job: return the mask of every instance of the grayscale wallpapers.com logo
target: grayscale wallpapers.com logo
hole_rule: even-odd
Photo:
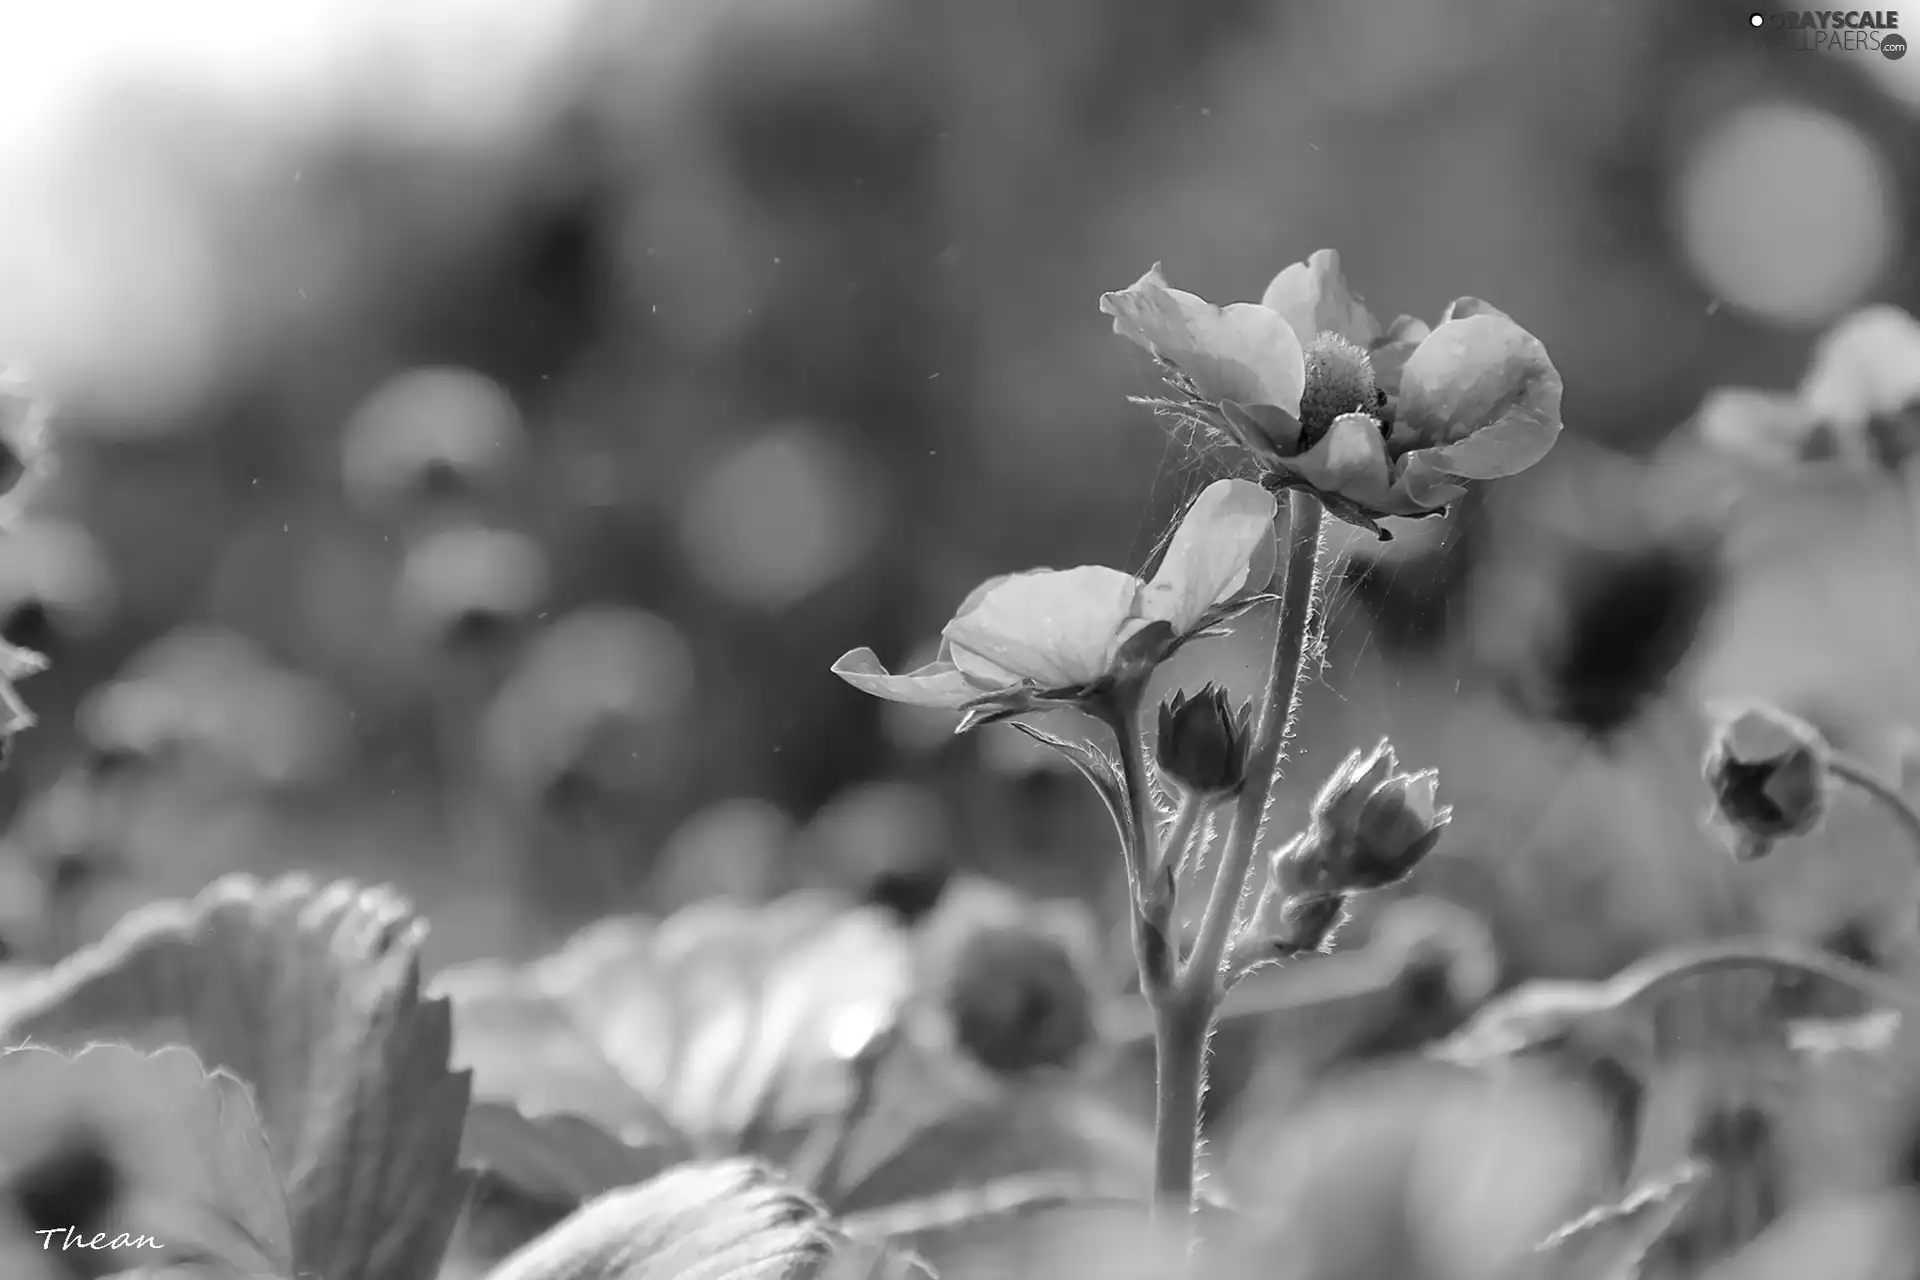
[[[1898,60],[1907,53],[1907,42],[1899,30],[1899,13],[1892,11],[1790,11],[1770,12],[1752,11],[1747,18],[1757,49],[1774,50],[1853,52],[1878,53],[1889,60]]]

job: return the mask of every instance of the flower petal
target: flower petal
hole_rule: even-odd
[[[1141,596],[1141,614],[1149,620],[1166,620],[1181,637],[1194,630],[1208,610],[1240,593],[1248,585],[1251,563],[1263,542],[1271,547],[1277,503],[1260,485],[1240,479],[1223,479],[1208,486],[1192,503],[1170,540],[1157,572]]]
[[[1304,364],[1300,344],[1292,329],[1277,314],[1258,304],[1236,303],[1221,309],[1195,295],[1170,288],[1157,264],[1127,290],[1104,294],[1099,308],[1114,319],[1114,331],[1150,351],[1191,378],[1200,395],[1207,400],[1274,405],[1296,412],[1304,382]]]
[[[1230,400],[1219,402],[1220,414],[1234,439],[1263,467],[1270,467],[1274,460],[1297,452],[1301,425],[1294,413],[1274,405],[1243,405]]]
[[[1798,396],[1749,388],[1715,388],[1703,402],[1694,419],[1699,438],[1717,451],[1737,458],[1779,466],[1791,466],[1830,452],[1836,442]]]
[[[885,700],[917,706],[956,710],[986,692],[968,681],[950,660],[938,660],[908,673],[896,675],[887,672],[871,648],[860,648],[847,652],[832,667],[832,672],[857,689]]]
[[[1404,367],[1395,430],[1426,446],[1409,460],[1409,467],[1467,479],[1491,479],[1515,474],[1535,464],[1550,450],[1560,431],[1562,381],[1539,340],[1503,316],[1483,314],[1444,323],[1417,349]]]
[[[1870,418],[1898,412],[1920,400],[1920,320],[1893,306],[1874,306],[1855,313],[1832,328],[1817,344],[1800,394],[1815,417],[1826,419],[1845,431],[1858,431]]]
[[[1437,790],[1438,771],[1429,768],[1409,775],[1406,780],[1404,797],[1407,807],[1423,824],[1432,825],[1438,817]]]
[[[1443,313],[1440,320],[1441,324],[1478,315],[1490,315],[1509,320],[1509,316],[1491,304],[1481,299],[1469,296],[1463,296],[1450,303]]]
[[[1436,511],[1464,497],[1466,493],[1465,486],[1452,477],[1425,465],[1423,461],[1426,451],[1418,451],[1399,459],[1400,472],[1395,481],[1395,502],[1387,505],[1387,513],[1408,515]]]
[[[1397,396],[1404,366],[1417,348],[1432,332],[1425,322],[1411,316],[1401,315],[1388,327],[1369,352],[1369,358],[1378,386],[1388,391],[1390,396]]]
[[[1333,332],[1363,348],[1371,347],[1381,336],[1381,329],[1361,298],[1351,291],[1343,275],[1339,253],[1331,249],[1316,250],[1305,262],[1294,263],[1280,272],[1267,287],[1261,303],[1285,319],[1303,346],[1323,332]]]
[[[1346,414],[1334,420],[1324,438],[1305,453],[1286,460],[1286,466],[1315,488],[1340,495],[1367,509],[1395,513],[1388,509],[1391,498],[1392,475],[1378,421],[1364,414]]]
[[[972,589],[953,612],[952,617],[957,618],[972,612],[991,591],[1018,574],[1011,573],[991,576]],[[951,663],[951,645],[943,634],[939,640],[935,658],[936,662]],[[1023,572],[1040,573],[1053,572],[1052,568],[1042,567]]]
[[[1135,615],[1142,585],[1136,577],[1105,566],[1085,566],[1074,569],[1015,575],[988,593],[972,611],[948,624],[944,634],[952,647],[952,661],[963,672],[979,681],[1009,675],[1047,689],[1065,689],[1091,683],[1107,673],[1115,651],[1138,622]]]

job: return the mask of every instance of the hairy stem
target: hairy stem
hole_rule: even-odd
[[[1318,499],[1297,491],[1291,495],[1288,540],[1275,649],[1248,761],[1247,783],[1236,798],[1226,842],[1212,884],[1191,960],[1177,976],[1175,992],[1154,1007],[1158,1084],[1156,1106],[1155,1169],[1155,1214],[1182,1213],[1191,1225],[1194,1207],[1195,1159],[1199,1143],[1207,1040],[1221,993],[1221,971],[1272,786],[1295,713],[1317,583],[1323,511]]]
[[[1149,869],[1156,874],[1163,873],[1176,880],[1190,853],[1190,847],[1207,807],[1206,798],[1195,793],[1185,792],[1182,797],[1163,848],[1157,852],[1157,860]]]
[[[1143,996],[1156,1007],[1164,1003],[1172,991],[1175,968],[1170,934],[1173,911],[1173,886],[1158,870],[1164,860],[1157,849],[1158,826],[1146,742],[1141,723],[1142,689],[1130,689],[1102,712],[1117,735],[1123,785],[1129,807],[1125,854],[1131,898],[1134,946]]]
[[[1876,801],[1893,816],[1914,845],[1916,856],[1920,858],[1920,814],[1895,785],[1883,779],[1865,763],[1841,753],[1834,753],[1829,762],[1829,773],[1854,786]]]
[[[1192,959],[1183,977],[1185,985],[1209,1005],[1215,1002],[1221,978],[1221,971],[1274,783],[1278,781],[1283,747],[1293,728],[1315,603],[1323,512],[1317,498],[1295,491],[1290,504],[1289,552],[1285,562],[1281,609],[1274,653],[1247,767],[1247,784],[1236,798],[1225,845],[1205,910]]]

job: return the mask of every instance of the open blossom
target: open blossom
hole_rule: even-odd
[[[1695,421],[1705,442],[1730,455],[1775,465],[1830,463],[1862,472],[1878,467],[1895,469],[1920,450],[1920,320],[1897,308],[1883,305],[1857,311],[1830,329],[1817,343],[1800,386],[1792,393],[1735,387],[1717,389],[1703,402]]]
[[[1460,298],[1450,305],[1435,327],[1405,315],[1383,328],[1343,278],[1337,252],[1323,249],[1275,276],[1260,302],[1219,306],[1170,287],[1157,265],[1126,290],[1102,296],[1116,332],[1143,347],[1169,368],[1180,401],[1160,404],[1228,436],[1254,456],[1269,488],[1305,488],[1318,494],[1334,515],[1380,533],[1377,517],[1433,515],[1463,494],[1465,482],[1514,475],[1542,459],[1559,436],[1562,383],[1542,344],[1502,312],[1475,298]]]
[[[1231,617],[1266,587],[1272,572],[1274,499],[1246,480],[1221,480],[1201,492],[1168,542],[1158,570],[1148,579],[1103,566],[1034,570],[991,579],[973,592],[945,628],[937,659],[913,672],[888,673],[869,648],[852,650],[833,666],[835,674],[865,692],[897,702],[1002,715],[1051,702],[1081,701],[1137,662],[1150,667],[1183,642]]]

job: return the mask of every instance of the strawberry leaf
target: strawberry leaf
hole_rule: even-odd
[[[177,1042],[252,1084],[291,1209],[295,1265],[314,1280],[422,1280],[435,1272],[465,1191],[455,1163],[470,1090],[467,1076],[449,1070],[450,1020],[446,1001],[420,999],[418,950],[425,926],[393,892],[341,883],[322,888],[299,876],[265,885],[245,876],[220,881],[189,904],[161,904],[131,913],[106,939],[57,967],[5,1024],[6,1039],[67,1046],[110,1037],[148,1048]]]
[[[508,1104],[480,1101],[470,1109],[461,1152],[461,1165],[475,1174],[475,1184],[451,1247],[463,1263],[492,1264],[552,1227],[588,1200],[610,1191],[645,1182],[681,1162],[685,1153],[672,1146],[635,1147],[627,1144],[584,1117],[565,1113],[529,1118]]]
[[[19,1234],[43,1250],[85,1247],[95,1265],[112,1258],[123,1266],[204,1262],[248,1274],[291,1275],[292,1255],[287,1207],[251,1095],[244,1083],[226,1072],[209,1073],[190,1050],[170,1047],[150,1056],[125,1046],[99,1044],[71,1056],[34,1046],[0,1053],[0,1148],[5,1155],[5,1195],[24,1221]],[[79,1171],[98,1168],[97,1178]]]

